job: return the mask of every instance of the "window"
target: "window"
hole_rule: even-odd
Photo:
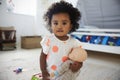
[[[7,11],[9,12],[13,12],[14,13],[28,15],[35,16],[36,14],[36,0],[7,0]]]

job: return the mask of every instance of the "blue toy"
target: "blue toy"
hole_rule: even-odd
[[[98,36],[92,36],[90,40],[91,41],[89,42],[94,44],[96,39],[97,39]]]
[[[80,42],[81,40],[78,36],[74,35],[71,35],[72,37],[79,40]]]
[[[120,37],[118,37],[118,38],[115,45],[118,46],[120,46]]]
[[[100,44],[102,40],[102,38],[103,37],[99,36],[94,40],[94,44]]]
[[[117,37],[109,37],[107,44],[111,46],[115,46],[117,41]]]
[[[24,68],[17,68],[17,69],[12,71],[16,72],[16,74],[21,73],[23,69]]]
[[[105,36],[103,39],[102,43],[103,45],[107,45],[107,44],[109,37],[110,36]]]

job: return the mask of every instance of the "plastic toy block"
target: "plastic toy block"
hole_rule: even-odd
[[[31,79],[32,80],[42,80],[42,74],[40,73],[33,75]]]

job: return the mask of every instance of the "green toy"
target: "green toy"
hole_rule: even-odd
[[[40,73],[33,75],[31,80],[42,80],[42,74]]]

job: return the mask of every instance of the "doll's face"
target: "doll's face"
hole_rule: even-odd
[[[82,62],[86,60],[87,56],[87,52],[83,49],[80,47],[75,47],[77,48],[73,48],[73,49],[69,55],[69,58],[74,61]]]
[[[71,29],[71,23],[69,15],[66,13],[57,13],[59,14],[55,14],[52,16],[51,25],[52,32],[57,36],[59,37],[66,36],[67,36],[67,35]]]

